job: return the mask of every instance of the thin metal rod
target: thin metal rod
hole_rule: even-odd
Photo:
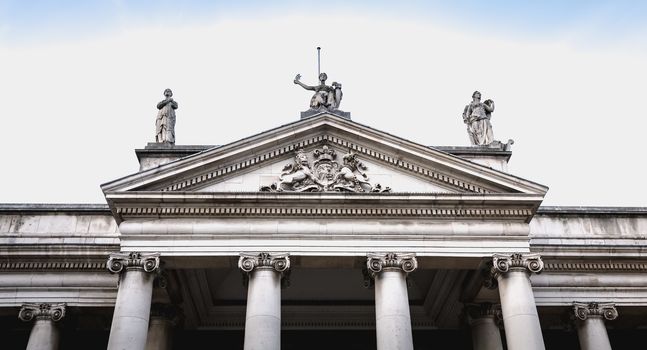
[[[318,68],[318,72],[317,76],[319,76],[321,74],[320,65],[320,53],[321,47],[317,47],[317,60]]]

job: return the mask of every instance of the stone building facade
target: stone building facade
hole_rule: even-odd
[[[174,349],[197,348],[242,349],[422,349],[451,347],[455,349],[633,349],[647,334],[647,259],[647,208],[559,207],[540,206],[548,187],[507,173],[510,151],[502,147],[432,147],[420,145],[324,111],[313,116],[219,147],[153,144],[136,151],[141,166],[138,172],[102,185],[107,205],[0,205],[0,318],[3,340],[8,348],[53,349]]]

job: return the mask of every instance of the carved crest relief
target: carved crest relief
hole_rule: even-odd
[[[358,159],[356,154],[352,151],[344,155],[339,160],[336,151],[325,145],[320,148],[308,153],[301,149],[297,150],[293,162],[285,166],[277,182],[269,186],[260,187],[260,191],[280,192],[284,191],[299,192],[391,192],[389,187],[383,187],[379,184],[372,184],[365,172],[368,168]]]

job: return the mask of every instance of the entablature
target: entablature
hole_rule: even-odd
[[[126,192],[106,195],[107,199],[112,203],[118,222],[134,218],[234,218],[238,217],[255,218],[266,218],[270,217],[301,220],[305,218],[378,218],[385,219],[394,218],[424,220],[428,219],[439,220],[505,220],[529,222],[542,199],[540,195],[524,194],[445,194],[383,193],[268,193],[261,192],[241,193],[222,192],[218,193],[204,193]]]

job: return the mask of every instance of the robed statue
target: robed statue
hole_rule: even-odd
[[[305,84],[300,81],[301,75],[297,74],[294,80],[294,83],[299,85],[305,89],[310,90],[315,92],[310,101],[310,109],[320,109],[322,108],[330,110],[334,110],[338,109],[343,95],[342,92],[342,85],[334,81],[331,86],[326,85],[327,74],[322,72],[319,76],[319,85],[311,86]]]
[[[481,94],[479,91],[475,91],[472,95],[472,100],[469,104],[465,106],[463,113],[463,120],[467,127],[468,134],[472,145],[486,146],[492,144],[494,141],[492,127],[490,121],[492,112],[494,111],[494,102],[489,99],[481,103]]]
[[[156,143],[164,143],[175,144],[175,138],[174,131],[176,119],[175,111],[178,107],[178,103],[172,99],[173,94],[170,88],[163,91],[164,93],[165,99],[157,104],[158,112],[156,120]]]

